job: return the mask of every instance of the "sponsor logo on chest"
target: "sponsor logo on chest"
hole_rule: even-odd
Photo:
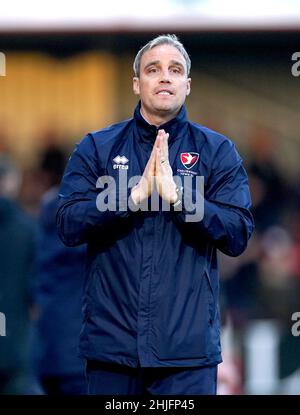
[[[126,156],[122,155],[124,156],[117,155],[113,160],[113,169],[126,170],[128,169],[128,164],[127,164],[129,160],[128,160]]]

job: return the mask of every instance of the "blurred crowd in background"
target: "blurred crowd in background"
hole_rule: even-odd
[[[0,129],[0,310],[6,317],[6,337],[0,337],[0,393],[19,394],[85,394],[84,364],[77,356],[77,345],[81,324],[81,296],[84,283],[84,265],[85,247],[67,248],[59,241],[55,228],[56,198],[61,177],[70,153],[81,135],[61,137],[61,132],[53,126],[39,134],[34,160],[27,165],[15,157],[4,129]],[[253,125],[251,137],[239,137],[239,140],[248,142],[242,153],[249,178],[256,230],[245,253],[235,259],[220,254],[220,308],[223,325],[222,341],[224,362],[219,367],[219,394],[294,394],[300,392],[300,338],[292,330],[294,313],[300,312],[300,186],[298,173],[287,174],[281,163],[272,130]],[[202,120],[204,124],[226,134],[229,126],[223,128],[221,119],[213,116]],[[191,104],[195,111],[195,100]],[[130,84],[130,77],[125,81]],[[241,120],[236,119],[237,126]]]

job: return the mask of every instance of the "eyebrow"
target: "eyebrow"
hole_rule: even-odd
[[[176,65],[182,67],[184,70],[184,65],[180,62],[175,60],[171,60],[171,64],[173,65]]]
[[[151,66],[154,65],[156,65],[160,63],[160,61],[158,60],[154,60],[156,61],[152,61],[147,64],[144,68],[145,69],[146,69]],[[171,60],[170,63],[172,65],[176,65],[182,67],[184,70],[184,65],[180,62],[176,60]]]
[[[158,60],[154,60],[156,61],[152,61],[147,64],[147,65],[143,68],[146,69],[151,66],[154,65],[156,65],[160,63],[160,61]]]

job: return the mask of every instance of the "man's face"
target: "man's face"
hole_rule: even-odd
[[[140,66],[140,78],[133,77],[133,89],[135,94],[140,95],[142,110],[143,114],[151,121],[151,117],[157,116],[170,119],[176,116],[179,110],[184,103],[187,95],[190,93],[191,78],[187,78],[187,72],[185,59],[179,51],[172,45],[164,44],[155,47],[149,50],[142,55]]]

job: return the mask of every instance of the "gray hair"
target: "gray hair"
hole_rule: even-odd
[[[168,34],[166,35],[161,35],[148,42],[147,44],[140,49],[136,56],[133,64],[133,68],[135,76],[138,77],[140,76],[140,67],[141,59],[144,53],[149,50],[157,46],[167,44],[173,46],[181,53],[185,60],[186,64],[187,75],[189,75],[191,67],[191,60],[189,56],[182,43],[180,42],[175,34]]]

